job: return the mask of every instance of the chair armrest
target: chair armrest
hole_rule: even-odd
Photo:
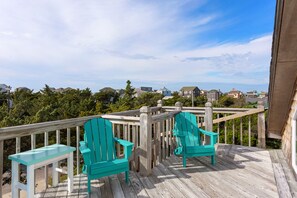
[[[114,138],[115,142],[119,143],[120,145],[124,146],[124,151],[125,159],[129,159],[130,156],[132,152],[132,150],[134,143],[124,140],[118,138]]]
[[[86,165],[90,165],[91,163],[91,156],[90,158],[91,150],[86,146],[86,142],[82,141],[80,141],[80,145],[79,149],[81,153],[83,156],[84,162]]]
[[[218,135],[218,133],[215,133],[210,131],[206,131],[202,129],[199,128],[200,132],[208,136],[210,136],[210,144],[212,145],[216,144]]]
[[[208,136],[217,136],[218,134],[214,132],[209,131],[205,131],[205,130],[199,128],[200,132]]]

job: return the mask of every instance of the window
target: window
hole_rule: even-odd
[[[297,151],[296,147],[297,145],[296,143],[297,139],[296,140],[297,133],[297,108],[296,108],[293,116],[292,123],[292,166],[296,174],[297,174],[297,157],[296,159]]]

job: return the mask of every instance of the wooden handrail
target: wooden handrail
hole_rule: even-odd
[[[248,111],[235,114],[227,116],[213,120],[213,124],[218,124],[216,123],[224,122],[230,120],[234,120],[234,119],[250,115],[255,114],[257,114],[265,111],[265,109],[263,108],[259,108],[257,109],[252,109]]]
[[[181,111],[174,110],[176,111],[168,112],[167,112],[159,114],[152,116],[152,123],[159,122],[169,119],[175,117],[173,116],[180,112]]]

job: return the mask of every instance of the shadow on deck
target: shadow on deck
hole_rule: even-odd
[[[217,163],[214,167],[210,163],[210,158],[206,157],[192,158],[187,160],[187,168],[183,168],[181,158],[173,156],[170,157],[153,169],[153,174],[148,177],[142,177],[137,173],[130,171],[131,184],[127,185],[124,180],[124,174],[121,174],[103,178],[98,180],[94,180],[92,184],[92,192],[91,197],[239,197],[279,197],[276,183],[274,177],[274,173],[269,151],[256,148],[231,145],[219,145],[217,151]],[[87,178],[83,175],[77,175],[75,178],[74,191],[70,194],[67,193],[67,187],[66,183],[60,183],[56,188],[49,188],[45,191],[35,196],[40,197],[87,197]]]

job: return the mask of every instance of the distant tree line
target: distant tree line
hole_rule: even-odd
[[[94,93],[88,88],[80,90],[81,89],[65,89],[64,91],[58,92],[54,90],[47,85],[41,90],[37,92],[33,92],[32,90],[17,90],[10,94],[0,94],[0,128],[5,127],[36,123],[73,118],[85,116],[103,114],[128,110],[137,109],[143,106],[157,106],[157,101],[163,98],[163,94],[147,92],[143,93],[138,97],[134,97],[135,93],[135,90],[132,86],[130,81],[128,80],[123,94],[122,95],[111,88],[106,88]],[[214,106],[225,107],[242,107],[245,105],[242,101],[233,99],[223,95],[218,102],[214,103]],[[184,106],[192,106],[192,102],[191,98],[185,98],[178,95],[178,91],[173,93],[173,98],[165,100],[163,104],[166,106],[174,106],[177,101],[182,102]],[[4,141],[4,159],[7,159],[8,155],[15,153],[15,139],[13,139]],[[203,107],[207,101],[206,96],[199,96],[194,99],[194,105],[197,106]],[[24,137],[21,139],[22,145],[22,150],[29,150],[31,146],[29,137]],[[36,136],[37,147],[43,146],[43,142],[44,136],[41,134]],[[7,160],[4,161],[4,172],[10,169],[10,162]],[[14,105],[10,108],[7,99],[12,99]],[[50,136],[48,141],[54,143],[55,139],[55,136]],[[61,137],[61,142],[66,142],[66,137]],[[74,138],[73,142],[75,142],[75,136],[70,138]]]

